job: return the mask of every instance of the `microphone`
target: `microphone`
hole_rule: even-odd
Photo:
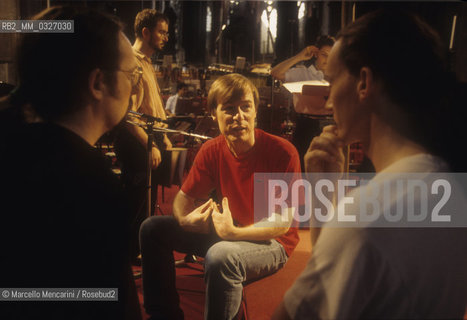
[[[167,120],[166,120],[146,114],[133,111],[130,110],[129,113],[130,116],[138,116],[139,118],[146,119],[147,121],[156,122],[168,123],[167,124],[170,122]]]

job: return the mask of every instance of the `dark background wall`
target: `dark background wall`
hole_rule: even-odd
[[[297,20],[298,8],[296,1],[276,1],[274,5],[278,12],[277,35],[274,55],[260,55],[260,41],[261,14],[266,5],[263,1],[241,1],[237,4],[226,1],[180,1],[118,0],[114,1],[94,0],[80,0],[68,1],[50,0],[50,5],[68,4],[92,7],[118,16],[126,24],[125,31],[130,41],[134,41],[133,26],[134,17],[142,8],[151,8],[154,3],[157,10],[163,10],[170,18],[169,41],[163,54],[174,54],[182,48],[185,52],[185,62],[203,67],[215,62],[233,64],[236,56],[244,56],[250,64],[261,62],[279,62],[297,53],[307,45],[312,44],[318,35],[325,34],[335,36],[340,28],[352,20],[352,8],[354,4],[357,17],[375,9],[383,7],[398,7],[418,14],[439,32],[447,47],[449,43],[453,16],[457,13],[457,26],[454,41],[454,46],[450,53],[452,67],[463,81],[467,81],[467,3],[462,1],[418,2],[340,1],[306,1],[306,15],[301,23]],[[0,0],[0,19],[26,19],[47,7],[47,0]],[[0,80],[15,83],[14,64],[14,49],[17,39],[16,34],[0,34]],[[212,32],[206,33],[206,9],[209,5],[212,13]],[[222,24],[228,25],[221,34]]]

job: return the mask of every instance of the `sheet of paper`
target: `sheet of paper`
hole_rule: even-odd
[[[283,83],[283,85],[289,92],[294,93],[302,93],[302,89],[303,85],[319,86],[324,87],[328,87],[330,83],[324,80],[323,81],[315,80],[311,80],[309,81],[303,81],[295,82]]]

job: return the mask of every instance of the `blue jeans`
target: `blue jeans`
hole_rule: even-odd
[[[287,256],[282,245],[275,240],[259,241],[224,241],[215,234],[197,234],[184,231],[172,216],[158,216],[146,219],[143,223],[140,230],[140,240],[142,257],[144,308],[155,319],[183,319],[183,313],[179,306],[179,298],[175,288],[175,274],[173,254],[173,250],[205,257],[204,265],[206,289],[205,319],[232,319],[237,313],[241,304],[243,283],[261,278],[274,273],[282,267],[287,261]]]

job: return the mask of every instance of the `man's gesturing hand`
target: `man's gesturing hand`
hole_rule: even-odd
[[[183,218],[183,223],[181,223],[181,227],[186,231],[198,233],[202,233],[207,234],[210,230],[210,224],[209,219],[212,213],[213,213],[213,209],[215,205],[211,199],[195,209]]]
[[[225,240],[234,240],[236,227],[233,223],[231,212],[229,206],[227,197],[224,197],[222,201],[222,214],[214,203],[214,209],[212,215],[213,224],[217,234],[221,238]]]

